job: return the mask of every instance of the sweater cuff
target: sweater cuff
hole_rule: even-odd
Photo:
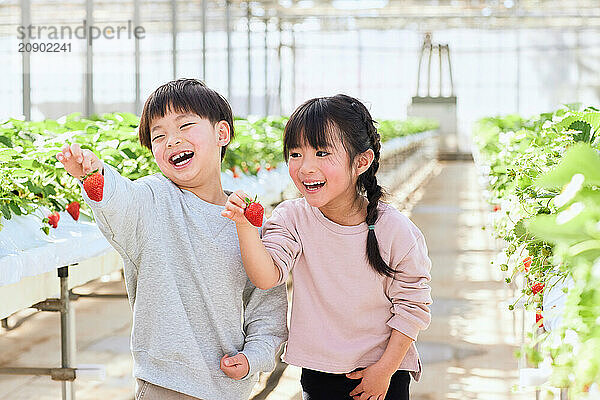
[[[415,341],[417,340],[417,337],[420,330],[419,326],[404,318],[398,315],[394,315],[387,323],[387,325],[396,330],[407,336]]]
[[[240,380],[246,380],[259,372],[265,372],[269,371],[272,363],[259,351],[251,348],[250,346],[246,345],[241,353],[245,355],[248,361],[249,367],[249,371],[247,375]]]

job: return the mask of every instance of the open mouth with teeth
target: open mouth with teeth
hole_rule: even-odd
[[[303,182],[303,184],[308,192],[312,193],[317,191],[324,186],[326,182],[324,181],[315,181],[313,182]]]
[[[169,162],[174,166],[177,168],[180,168],[185,166],[190,163],[194,155],[194,152],[190,151],[183,151],[173,155],[169,158]]]

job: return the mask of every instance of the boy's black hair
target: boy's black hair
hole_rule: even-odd
[[[171,81],[157,88],[146,101],[140,119],[140,123],[138,131],[138,137],[142,146],[152,150],[150,131],[152,121],[163,116],[169,112],[192,113],[207,119],[213,124],[225,120],[230,126],[230,143],[234,136],[233,117],[231,107],[225,98],[215,91],[207,87],[204,82],[194,79],[183,78]],[[228,145],[222,147],[221,154],[221,160],[223,160]]]
[[[380,149],[380,137],[368,110],[359,100],[343,94],[339,94],[331,97],[314,98],[305,102],[293,112],[285,127],[284,134],[284,155],[287,162],[289,158],[289,150],[306,144],[315,149],[334,147],[336,142],[341,142],[344,148],[348,152],[351,166],[356,156],[372,148],[375,155],[374,159],[368,170],[361,174],[357,181],[357,194],[365,193],[368,201],[366,221],[367,225],[374,225],[378,217],[378,203],[384,194],[382,187],[377,182],[376,173],[379,167]],[[381,256],[374,229],[369,229],[366,248],[367,258],[372,268],[379,274],[392,277],[396,271],[388,266]]]

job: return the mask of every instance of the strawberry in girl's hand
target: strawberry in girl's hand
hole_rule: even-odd
[[[91,200],[98,202],[102,200],[103,196],[104,178],[102,174],[98,172],[94,172],[86,177],[83,182],[83,186],[86,193]]]
[[[71,202],[67,207],[66,209],[67,211],[72,217],[75,221],[77,221],[79,217],[80,213],[80,204],[77,202]]]
[[[532,292],[534,295],[540,293],[544,288],[544,284],[539,282],[537,282],[533,284],[531,288]]]
[[[263,222],[264,208],[260,203],[256,202],[256,198],[252,200],[248,198],[244,198],[247,205],[244,211],[244,215],[251,224],[257,227],[261,227]]]
[[[57,228],[58,223],[60,219],[60,216],[58,212],[54,212],[47,217],[49,225],[53,227],[53,228]]]

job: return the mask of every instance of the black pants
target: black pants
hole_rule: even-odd
[[[303,391],[303,400],[352,400],[349,393],[357,387],[361,381],[360,379],[349,379],[343,374],[333,374],[302,368],[301,383]],[[398,370],[392,377],[388,391],[385,400],[409,400],[409,393],[410,375],[408,371]]]

